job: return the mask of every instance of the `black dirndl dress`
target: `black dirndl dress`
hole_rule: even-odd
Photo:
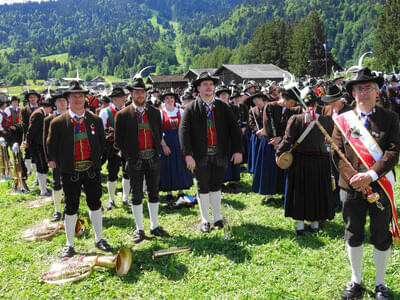
[[[285,209],[285,217],[290,217],[296,220],[319,221],[329,219],[333,219],[334,215],[334,205],[330,172],[330,162],[328,154],[322,155],[318,155],[310,153],[293,152],[294,158],[293,164],[289,167],[286,183],[284,207]]]
[[[275,151],[272,145],[268,144],[268,141],[266,137],[262,137],[260,142],[254,169],[252,188],[252,191],[264,195],[274,195],[275,193],[276,181],[275,183],[276,178],[275,174],[276,172],[277,166],[275,162]]]

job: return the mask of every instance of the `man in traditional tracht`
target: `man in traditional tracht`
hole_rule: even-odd
[[[68,102],[65,95],[60,92],[55,92],[51,99],[52,104],[56,109],[49,116],[45,117],[43,125],[43,143],[45,150],[46,157],[48,160],[48,156],[46,144],[50,125],[51,121],[58,116],[68,111]],[[60,221],[61,217],[61,205],[62,193],[61,176],[60,169],[56,167],[52,169],[52,175],[53,179],[52,186],[52,196],[55,209],[51,219],[52,222]]]
[[[40,103],[40,107],[33,112],[30,117],[29,124],[26,135],[26,142],[25,146],[30,149],[29,150],[36,165],[36,177],[38,181],[40,190],[40,196],[51,196],[51,192],[47,188],[47,176],[48,168],[46,158],[44,151],[43,138],[43,126],[45,117],[49,115],[52,111],[52,103],[49,95],[45,100]]]
[[[146,180],[148,195],[148,204],[150,219],[150,233],[155,236],[168,237],[169,235],[158,223],[159,197],[160,169],[160,160],[159,156],[161,152],[162,127],[160,111],[148,103],[146,103],[146,87],[142,77],[136,77],[131,85],[127,86],[132,98],[132,104],[126,107],[116,115],[115,126],[115,145],[122,153],[127,160],[129,176],[132,190],[132,211],[136,225],[136,229],[134,233],[134,242],[139,243],[146,238],[143,225],[143,179]]]
[[[27,90],[24,94],[24,98],[27,103],[21,110],[22,124],[23,128],[24,138],[26,138],[26,134],[29,126],[29,120],[32,113],[39,107],[38,103],[41,95],[34,90]],[[25,149],[25,157],[24,161],[28,175],[32,173],[36,173],[36,164],[32,160],[32,158],[29,147]]]
[[[181,148],[186,161],[186,165],[189,170],[193,171],[197,179],[199,194],[199,204],[202,221],[201,232],[205,233],[211,231],[209,212],[209,206],[211,205],[215,227],[223,228],[224,226],[220,212],[221,208],[221,185],[224,179],[227,166],[227,158],[229,151],[229,140],[231,143],[231,150],[233,153],[231,159],[236,165],[242,162],[242,141],[239,127],[231,109],[226,103],[215,99],[214,88],[219,78],[211,76],[208,72],[204,72],[199,75],[194,84],[199,94],[196,99],[186,107],[184,113],[179,130],[179,136]]]
[[[114,201],[119,169],[122,165],[123,178],[122,179],[123,201],[124,204],[128,205],[128,198],[130,190],[130,185],[129,176],[124,164],[125,160],[121,157],[114,145],[114,136],[115,120],[117,112],[124,108],[127,95],[121,87],[115,87],[109,96],[113,102],[108,107],[104,108],[100,111],[99,116],[102,119],[105,132],[106,143],[107,167],[108,174],[107,183],[107,187],[109,198],[107,206],[107,210],[111,210],[113,206],[116,207]]]
[[[343,151],[351,166],[347,164],[336,152],[331,152],[334,162],[340,174],[339,185],[341,189],[340,196],[343,206],[343,216],[346,226],[344,238],[346,242],[352,273],[350,281],[341,295],[342,299],[355,299],[361,297],[363,290],[361,272],[363,253],[364,230],[367,212],[370,217],[370,242],[374,245],[373,254],[376,268],[375,289],[375,299],[389,299],[389,295],[385,280],[385,275],[392,243],[394,238],[395,244],[399,244],[399,229],[397,219],[397,213],[393,196],[394,182],[393,170],[398,161],[400,146],[399,120],[397,114],[376,105],[377,92],[383,83],[383,78],[373,76],[368,68],[362,68],[354,79],[346,83],[346,89],[355,98],[356,104],[355,109],[335,117],[335,127],[332,138],[339,148]],[[379,194],[379,203],[370,203],[367,199],[367,194],[371,194],[370,187],[373,192]],[[388,229],[392,223],[392,233]]]
[[[65,197],[65,218],[64,222],[67,241],[65,246],[62,251],[61,257],[71,257],[75,255],[74,244],[74,238],[75,228],[80,201],[80,197],[82,186],[86,196],[86,201],[89,208],[89,216],[95,232],[95,245],[98,249],[109,252],[112,250],[110,246],[103,237],[102,228],[102,212],[100,199],[102,194],[101,178],[100,174],[101,166],[101,157],[104,153],[105,145],[104,129],[101,119],[96,115],[85,110],[85,97],[88,91],[82,88],[77,81],[71,81],[69,89],[65,91],[69,104],[68,111],[57,117],[50,124],[49,135],[47,139],[47,143],[48,164],[50,168],[60,168],[63,189]]]
[[[8,118],[8,122],[7,127],[9,128],[10,134],[9,145],[13,146],[12,145],[16,142],[21,146],[21,144],[23,136],[22,121],[21,116],[21,110],[19,107],[19,98],[15,96],[11,96],[11,104],[10,106],[6,108],[5,112]]]

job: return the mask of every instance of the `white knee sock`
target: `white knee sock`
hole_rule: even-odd
[[[310,226],[312,229],[318,229],[319,227],[319,222],[317,221],[313,221]]]
[[[363,247],[362,245],[358,247],[351,247],[347,244],[348,255],[350,260],[352,273],[351,280],[352,281],[361,284],[362,277],[361,276],[362,267],[363,251]]]
[[[381,251],[377,249],[374,246],[373,253],[374,258],[375,262],[376,272],[376,277],[375,284],[376,286],[380,284],[386,285],[385,284],[385,275],[388,262],[390,255],[390,247],[389,249],[385,251]]]
[[[297,220],[297,225],[296,230],[304,230],[304,221],[300,220]]]
[[[32,173],[36,175],[37,169],[37,167],[35,163],[31,163]]]
[[[31,174],[32,172],[32,163],[31,159],[25,159],[25,164],[28,174]]]
[[[132,211],[135,221],[136,225],[136,229],[139,230],[143,230],[143,204],[139,204],[141,205],[132,205]]]
[[[101,208],[95,211],[89,210],[89,216],[95,232],[95,239],[96,243],[102,239],[103,239],[102,230],[102,212]]]
[[[47,193],[47,183],[46,174],[41,174],[43,173],[36,172],[36,177],[38,181],[40,190],[40,195],[42,196]]]
[[[122,178],[122,187],[123,201],[128,201],[129,199],[129,195],[131,187],[130,184],[130,180],[128,179]]]
[[[210,193],[204,194],[199,193],[199,205],[202,221],[203,223],[207,222],[208,223],[210,222],[209,213],[210,197]]]
[[[150,218],[150,229],[152,230],[158,227],[158,215],[159,203],[154,203],[148,202],[148,206]]]
[[[76,214],[72,215],[69,215],[65,214],[64,224],[65,228],[66,236],[67,239],[66,244],[67,246],[74,247],[74,242],[75,228],[77,219],[77,215]]]
[[[109,196],[109,202],[114,202],[115,194],[116,187],[117,181],[107,181],[107,188]]]
[[[220,220],[221,220],[221,195],[222,197],[221,191],[217,191],[215,192],[210,192],[210,200],[212,211],[214,222],[214,223]]]
[[[58,212],[60,212],[60,203],[61,205],[62,192],[64,191],[60,190],[53,190],[52,196],[55,207],[55,211]]]

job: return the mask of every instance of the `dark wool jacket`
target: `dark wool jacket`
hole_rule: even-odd
[[[50,127],[46,143],[47,149],[48,161],[55,161],[57,166],[61,171],[63,173],[74,174],[74,126],[68,112],[67,112],[53,119],[50,123]],[[103,155],[105,147],[105,140],[102,119],[90,112],[85,112],[85,119],[84,123],[88,137],[91,154],[91,159],[93,163],[93,168],[97,170],[101,170],[101,156]]]
[[[135,107],[131,104],[116,114],[114,134],[114,145],[116,148],[121,150],[126,159],[136,161],[138,158],[139,149],[138,136],[138,120]],[[146,104],[146,111],[149,123],[153,146],[156,151],[156,155],[161,153],[162,127],[160,111],[154,108],[153,106]]]
[[[179,136],[180,144],[183,154],[193,156],[197,162],[207,156],[207,120],[206,109],[202,100],[198,97],[185,108],[183,117],[179,129]],[[214,115],[217,137],[217,156],[221,158],[226,158],[229,154],[229,143],[231,143],[232,153],[243,152],[242,139],[242,135],[236,119],[230,106],[222,101],[216,100],[214,103]]]

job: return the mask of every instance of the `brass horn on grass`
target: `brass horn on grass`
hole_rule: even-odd
[[[153,261],[155,258],[167,255],[179,253],[189,251],[191,251],[191,248],[189,247],[169,247],[171,248],[155,251],[153,251],[152,257]]]
[[[105,256],[101,255],[76,257],[63,260],[59,263],[54,264],[49,271],[45,272],[40,276],[40,280],[50,284],[63,284],[68,282],[72,282],[80,280],[90,275],[93,270],[96,266],[108,268],[115,268],[117,275],[120,276],[127,274],[130,269],[132,261],[132,255],[130,249],[125,247],[122,247],[115,256]]]
[[[28,188],[24,179],[23,180],[22,171],[22,155],[18,142],[14,143],[12,147],[12,151],[14,162],[14,178],[13,193],[25,193],[29,192],[29,188]]]
[[[32,228],[27,229],[22,235],[22,239],[26,241],[31,241],[48,239],[52,237],[59,231],[64,228],[64,223],[60,222],[49,224],[49,220],[45,220],[42,224],[37,225]],[[88,228],[88,223],[86,218],[77,218],[75,229],[75,236],[81,236]]]
[[[0,181],[6,181],[12,178],[11,169],[7,147],[6,141],[5,141],[4,137],[0,137],[0,162],[1,176]]]

